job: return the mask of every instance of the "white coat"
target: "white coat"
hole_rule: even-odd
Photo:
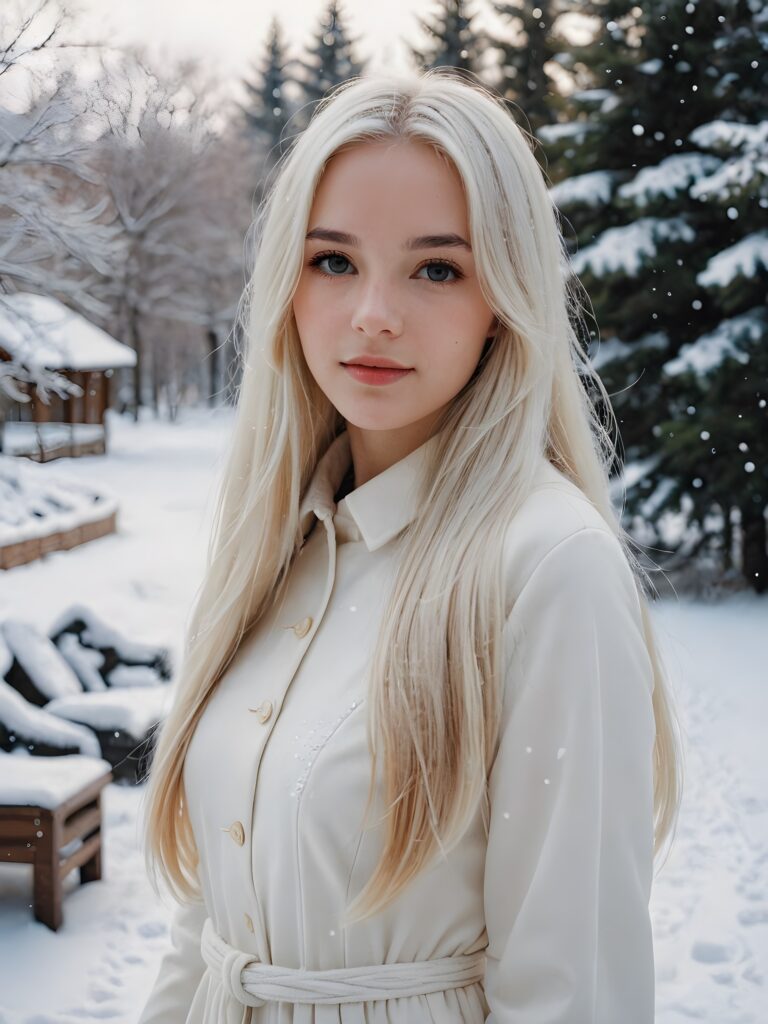
[[[239,648],[198,723],[184,765],[185,789],[199,855],[203,902],[179,905],[172,920],[171,943],[138,1024],[481,1024],[651,1024],[654,1016],[654,959],[649,905],[653,862],[653,672],[641,632],[640,607],[630,568],[617,540],[584,494],[542,456],[537,485],[510,526],[505,551],[509,601],[503,639],[516,641],[505,663],[502,730],[489,781],[491,828],[486,842],[480,815],[451,854],[413,880],[400,898],[375,917],[345,929],[338,923],[346,901],[362,889],[381,850],[379,828],[360,830],[371,765],[365,735],[367,664],[388,584],[397,566],[400,534],[416,513],[415,484],[430,441],[334,503],[352,456],[345,430],[320,459],[300,507],[305,543],[292,569],[286,594]]]

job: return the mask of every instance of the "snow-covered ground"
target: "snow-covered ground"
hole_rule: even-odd
[[[686,793],[676,839],[666,863],[659,866],[652,901],[657,973],[657,1023],[706,1022],[710,1024],[764,1024],[768,1019],[768,764],[766,754],[768,597],[741,594],[716,604],[670,599],[654,605],[653,613],[673,678],[685,730]],[[201,573],[216,479],[232,413],[184,411],[176,425],[111,416],[109,455],[57,461],[56,467],[86,482],[106,485],[119,498],[118,533],[0,575],[0,616],[24,618],[46,631],[69,603],[94,604],[103,618],[134,639],[168,646],[177,660],[185,618]],[[31,866],[0,864],[0,1024],[62,1024],[105,1019],[121,1024],[134,1024],[166,946],[170,903],[158,903],[145,876],[140,846],[142,788],[111,784],[104,793],[104,879],[80,887],[75,871],[65,880],[64,925],[55,935],[31,917]]]

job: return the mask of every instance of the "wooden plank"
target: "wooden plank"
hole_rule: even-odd
[[[22,819],[11,819],[9,818],[0,820],[0,841],[9,840],[24,842],[30,841],[34,839],[38,826],[33,825],[32,822]]]
[[[42,809],[38,806],[22,804],[24,805],[0,805],[0,820],[15,818],[21,819],[32,818],[39,818]]]
[[[97,802],[75,813],[63,825],[63,845],[65,846],[75,838],[81,838],[100,826],[101,818],[101,808]]]
[[[83,845],[73,852],[63,861],[61,861],[59,866],[60,876],[62,880],[68,875],[70,871],[79,866],[92,859],[96,853],[100,850],[101,844],[101,832],[98,831],[84,842]]]
[[[57,815],[63,815],[66,817],[74,811],[79,809],[96,798],[103,788],[113,779],[113,775],[111,771],[106,771],[103,775],[94,780],[79,792],[56,808]]]
[[[0,844],[0,863],[35,863],[36,851],[34,847],[25,845],[18,847],[11,845]]]
[[[113,512],[91,523],[85,523],[66,531],[54,531],[44,536],[10,544],[0,547],[0,569],[10,569],[28,563],[48,553],[58,550],[67,550],[93,539],[97,539],[116,531],[116,512]],[[99,450],[93,454],[102,454]]]
[[[43,822],[36,852],[33,882],[33,902],[35,918],[45,924],[54,931],[58,930],[62,922],[62,879],[59,869],[59,851],[61,847],[61,823],[55,812],[42,815]]]
[[[97,810],[99,817],[99,826],[96,834],[99,840],[90,857],[84,857],[80,867],[80,878],[81,884],[101,879],[102,875],[102,859],[101,832],[100,824],[102,795],[100,792],[97,798]]]

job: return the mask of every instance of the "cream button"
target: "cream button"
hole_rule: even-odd
[[[251,933],[254,933],[254,927],[253,922],[250,916],[245,912],[244,917],[245,925]]]
[[[248,709],[257,714],[258,721],[263,724],[267,722],[271,716],[273,711],[273,703],[269,700],[264,700],[258,707]]]
[[[244,827],[240,821],[235,821],[228,827],[222,827],[223,831],[229,832],[230,836],[239,846],[243,845],[245,837]]]
[[[311,616],[308,616],[293,626],[294,633],[297,637],[302,638],[307,634],[313,624],[313,620]]]

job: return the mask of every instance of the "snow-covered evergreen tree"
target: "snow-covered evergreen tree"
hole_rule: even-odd
[[[291,80],[288,70],[294,62],[287,57],[279,20],[275,17],[272,21],[266,47],[266,51],[260,66],[255,71],[255,78],[244,81],[248,101],[242,106],[247,135],[254,140],[255,148],[266,151],[266,161],[267,167],[277,161],[289,144],[287,129],[295,105],[287,93]]]
[[[499,68],[493,86],[502,96],[522,111],[525,129],[535,132],[543,125],[555,123],[562,105],[560,90],[552,75],[552,68],[558,61],[561,54],[569,52],[570,43],[557,31],[557,22],[563,8],[560,0],[514,0],[505,3],[493,0],[492,5],[507,27],[515,32],[512,41],[506,36],[493,38],[492,45],[499,55],[493,62]]]
[[[552,197],[572,229],[573,264],[592,300],[601,339],[593,332],[589,351],[611,395],[625,449],[628,527],[667,570],[682,566],[696,555],[707,555],[710,563],[728,569],[733,541],[741,573],[756,591],[766,588],[765,510],[768,505],[768,463],[765,458],[767,373],[765,296],[768,263],[765,121],[768,116],[768,10],[756,0],[704,0],[684,3],[655,0],[643,5],[611,0],[572,5],[600,20],[594,41],[571,52],[570,68],[589,84],[572,93],[568,121],[540,130],[555,180]],[[731,518],[745,526],[732,537]]]
[[[303,72],[300,84],[302,95],[302,105],[296,116],[297,129],[301,130],[308,124],[314,106],[331,89],[347,80],[363,73],[366,62],[357,60],[354,52],[358,40],[349,36],[345,23],[345,15],[337,0],[330,0],[315,35],[315,39],[304,58],[297,61]]]
[[[449,67],[481,77],[483,61],[489,45],[487,33],[471,25],[476,15],[471,9],[471,0],[439,0],[436,10],[429,19],[422,18],[418,19],[421,28],[428,37],[427,47],[420,48],[410,45],[410,54],[417,67],[421,69],[440,67]]]
[[[697,522],[705,522],[714,502],[724,512],[701,531],[704,544],[709,533],[722,534],[723,565],[729,570],[735,546],[743,575],[757,592],[768,590],[768,560],[766,518],[768,507],[768,217],[768,118],[756,124],[721,120],[702,125],[689,136],[702,152],[719,158],[714,171],[699,178],[690,191],[712,214],[705,234],[711,236],[729,222],[735,222],[738,239],[709,255],[695,278],[701,290],[700,314],[706,326],[703,333],[663,365],[663,376],[676,417],[654,429],[664,440],[668,474],[691,482],[685,490],[685,501],[695,510]]]

